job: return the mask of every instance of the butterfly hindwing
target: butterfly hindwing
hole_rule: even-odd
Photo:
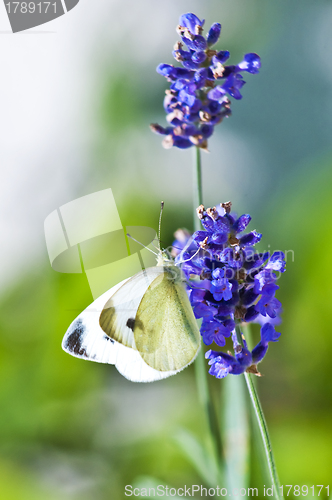
[[[143,296],[137,311],[134,327],[134,335],[136,347],[145,362],[150,366],[159,371],[181,370],[193,361],[200,347],[200,335],[194,315],[185,289],[182,283],[181,273],[179,269],[173,266],[165,266],[163,271],[150,285]]]

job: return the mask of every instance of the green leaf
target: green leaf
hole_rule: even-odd
[[[202,479],[204,483],[211,487],[216,487],[219,482],[219,478],[218,469],[215,461],[213,449],[210,451],[199,442],[194,434],[185,429],[180,428],[175,434],[174,438],[181,450],[183,454],[192,465]]]
[[[249,484],[249,457],[250,451],[249,440],[250,436],[249,433],[248,414],[246,393],[244,376],[233,376],[229,375],[223,382],[223,395],[222,428],[225,458],[225,485],[228,491],[232,491],[235,488],[239,489],[243,488],[247,489]]]

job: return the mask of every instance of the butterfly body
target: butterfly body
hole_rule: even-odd
[[[184,285],[184,280],[180,269],[161,257],[157,266],[149,268],[120,283],[105,293],[91,304],[70,326],[65,335],[62,345],[63,349],[74,356],[103,363],[114,364],[120,373],[130,380],[140,382],[147,382],[165,378],[178,372],[190,364],[195,358],[200,346],[200,334]]]

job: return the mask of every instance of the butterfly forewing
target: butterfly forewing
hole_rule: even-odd
[[[62,346],[66,352],[76,357],[102,363],[114,364],[120,373],[129,380],[136,382],[149,382],[163,379],[175,374],[177,371],[161,372],[153,369],[145,363],[137,350],[132,348],[127,347],[109,337],[102,329],[99,324],[99,318],[104,306],[108,299],[114,295],[121,286],[129,280],[126,280],[108,291],[98,298],[79,315],[72,323],[69,327],[63,339]]]
[[[62,345],[65,351],[77,357],[103,363],[114,364],[120,373],[131,381],[146,382],[163,379],[176,373],[192,362],[199,349],[200,335],[186,292],[181,282],[181,271],[173,266],[156,266],[145,270],[115,286],[97,299],[74,320],[65,334]]]
[[[144,294],[138,308],[134,325],[134,337],[136,347],[145,362],[153,368],[159,371],[169,371],[182,369],[193,361],[198,351],[200,344],[200,336],[196,321],[186,292],[182,282],[180,270],[172,266],[164,266],[162,274],[155,278]]]
[[[128,347],[135,347],[133,329],[136,313],[143,296],[151,283],[163,272],[162,268],[156,266],[143,271],[131,278],[111,296],[104,306],[100,316],[99,323],[104,332],[111,338]]]

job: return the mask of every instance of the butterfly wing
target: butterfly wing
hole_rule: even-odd
[[[134,278],[137,278],[141,273],[132,278],[125,280],[106,292],[97,299],[80,314],[72,323],[69,327],[62,341],[62,348],[68,353],[76,357],[101,363],[113,364],[124,377],[134,382],[149,382],[164,379],[178,372],[176,371],[161,372],[152,368],[145,363],[140,354],[136,349],[123,345],[106,335],[99,323],[99,319],[105,305],[114,294],[123,287],[122,293],[130,293]],[[127,336],[128,343],[133,341],[133,333],[130,329]],[[131,316],[136,314],[136,310],[131,311],[126,311],[126,318],[129,312]],[[131,331],[132,340],[128,339]],[[125,290],[127,282],[129,289]]]
[[[133,331],[133,327],[135,320],[137,310],[142,299],[146,291],[154,280],[163,273],[163,268],[159,266],[155,266],[142,271],[126,281],[124,285],[119,287],[109,298],[104,306],[100,316],[99,323],[101,327],[107,336],[128,347],[135,348],[135,343]]]
[[[134,337],[136,347],[144,361],[153,368],[161,372],[178,371],[184,368],[194,360],[200,347],[200,333],[185,289],[183,285],[179,269],[172,266],[166,266],[160,274],[153,281],[144,294],[138,308],[134,325]]]

